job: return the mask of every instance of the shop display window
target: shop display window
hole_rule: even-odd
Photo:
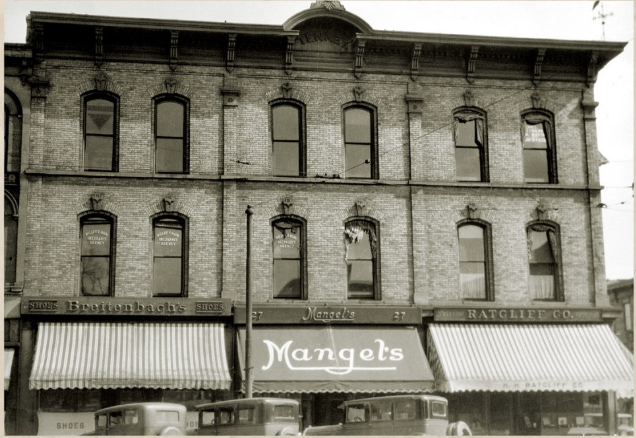
[[[562,434],[567,432],[570,428],[581,427],[591,427],[600,429],[604,429],[603,398],[600,392],[593,393],[542,393],[542,434]]]
[[[45,412],[93,412],[101,408],[101,390],[73,389],[61,389],[59,390],[44,390],[40,391],[40,411]]]
[[[489,402],[490,423],[489,426],[489,435],[513,435],[512,413],[513,403],[513,394],[507,393],[491,393]]]

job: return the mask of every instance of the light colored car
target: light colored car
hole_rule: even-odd
[[[448,400],[442,397],[429,395],[401,395],[370,398],[346,401],[341,405],[343,409],[343,422],[337,425],[310,427],[304,430],[303,435],[312,436],[336,435],[341,436],[398,436],[415,435],[419,436],[430,435],[438,436],[449,435],[472,435],[468,426],[462,421],[449,424],[448,419]]]
[[[95,412],[95,431],[83,435],[151,435],[186,435],[186,406],[172,403],[148,402],[150,403],[138,403],[119,405],[101,409]]]
[[[248,398],[217,402],[195,406],[199,411],[199,417],[197,435],[225,436],[230,435],[255,436],[290,436],[299,434],[299,404],[296,400],[273,398]]]

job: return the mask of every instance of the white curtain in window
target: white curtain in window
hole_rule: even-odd
[[[555,296],[554,291],[554,278],[552,275],[542,276],[532,275],[534,276],[530,276],[530,283],[529,285],[531,294],[534,299],[547,300],[554,299]]]
[[[461,283],[461,287],[463,298],[470,299],[484,299],[486,296],[485,279],[483,274],[472,274],[462,273],[460,279]]]

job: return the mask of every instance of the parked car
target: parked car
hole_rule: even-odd
[[[433,435],[437,436],[450,435],[473,435],[466,423],[460,421],[449,424],[448,419],[448,400],[442,397],[430,395],[401,395],[370,398],[346,401],[341,406],[343,410],[343,422],[337,425],[310,427],[303,431],[303,435],[309,436],[324,435],[360,436],[365,435],[369,436],[384,435],[392,436],[415,435]]]
[[[199,411],[197,435],[210,435],[277,436],[299,435],[299,403],[291,399],[267,398],[247,398],[212,403],[195,406]]]
[[[186,435],[186,406],[172,403],[149,402],[151,403],[138,403],[119,405],[101,409],[95,412],[95,431],[84,434],[85,435]]]

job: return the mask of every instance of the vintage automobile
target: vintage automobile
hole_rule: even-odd
[[[231,435],[256,436],[290,436],[299,434],[299,403],[293,399],[271,398],[248,398],[210,403],[196,406],[199,411],[199,416],[197,434],[202,435],[224,436]]]
[[[446,435],[472,435],[468,426],[462,421],[449,424],[448,419],[448,401],[442,397],[430,395],[401,395],[370,398],[346,401],[342,405],[344,418],[342,423],[334,425],[311,427],[305,429],[302,435],[311,436],[335,435],[350,436],[375,436],[379,435],[394,436],[416,435],[420,436],[429,435],[441,436]]]
[[[95,412],[95,430],[84,435],[172,435],[186,435],[186,406],[172,403],[148,402],[150,403],[136,403],[120,405],[101,409]]]

